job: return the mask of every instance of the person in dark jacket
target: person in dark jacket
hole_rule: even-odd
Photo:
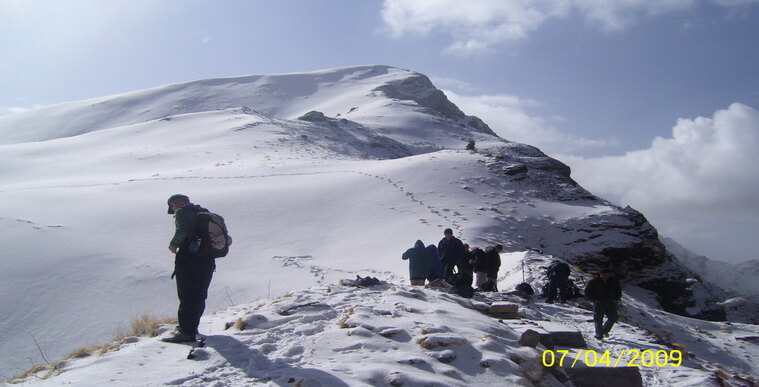
[[[486,282],[488,269],[487,254],[481,249],[475,246],[471,251],[473,258],[473,263],[472,261],[475,277],[474,287],[478,288],[484,283]]]
[[[602,270],[597,277],[589,281],[585,289],[585,297],[594,302],[595,339],[602,340],[604,336],[608,336],[609,332],[618,318],[618,303],[621,298],[622,293],[620,284],[612,275],[611,270]],[[605,324],[602,322],[605,315],[607,319]]]
[[[486,274],[486,281],[478,287],[489,291],[493,291],[498,292],[497,281],[498,272],[501,265],[500,253],[503,249],[503,246],[499,244],[494,246],[489,246],[485,248]]]
[[[168,247],[171,252],[175,254],[175,268],[172,277],[176,276],[177,292],[179,300],[178,317],[179,326],[177,332],[173,336],[163,339],[163,341],[175,343],[195,341],[200,320],[205,308],[205,303],[215,267],[214,259],[197,256],[191,252],[193,242],[196,242],[196,225],[198,212],[207,212],[208,210],[198,205],[191,203],[189,197],[181,194],[171,195],[168,201],[168,214],[174,214],[175,222],[175,232]]]
[[[458,270],[462,283],[470,287],[472,285],[474,277],[474,263],[475,257],[468,244],[464,244],[464,253],[461,257],[457,263]]]
[[[427,274],[427,281],[431,282],[442,277],[442,264],[435,245],[431,244],[426,247],[428,253],[431,258],[430,263]]]
[[[425,248],[424,244],[421,240],[417,240],[414,246],[403,253],[402,258],[404,260],[409,260],[409,269],[411,285],[422,286],[425,284],[425,280],[432,259]]]
[[[565,303],[569,298],[569,283],[568,283],[571,270],[568,263],[558,260],[554,260],[549,266],[546,273],[549,280],[549,284],[546,302],[550,304],[556,300],[557,296],[557,290],[558,290],[560,302]]]
[[[438,254],[440,257],[443,267],[443,277],[446,279],[450,279],[453,275],[454,268],[464,254],[464,249],[462,241],[454,237],[452,229],[449,228],[444,230],[444,238],[438,243]]]

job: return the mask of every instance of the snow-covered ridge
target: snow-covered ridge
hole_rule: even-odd
[[[501,243],[510,251],[539,250],[568,260],[587,271],[611,263],[626,281],[656,291],[663,308],[685,314],[719,317],[718,299],[704,283],[686,281],[692,274],[672,259],[643,215],[598,199],[571,180],[568,167],[528,145],[512,143],[494,136],[473,118],[461,115],[421,74],[385,66],[363,66],[302,74],[244,77],[193,82],[54,106],[0,118],[0,166],[0,218],[0,243],[12,259],[0,260],[1,310],[15,311],[1,319],[0,362],[8,375],[29,367],[27,358],[40,358],[33,336],[47,356],[58,358],[77,346],[106,339],[121,325],[143,311],[169,317],[175,313],[176,299],[171,273],[172,258],[165,246],[174,226],[164,209],[167,196],[179,192],[224,216],[236,241],[229,257],[219,261],[208,303],[208,312],[258,298],[327,283],[370,270],[391,273],[397,283],[408,271],[399,255],[417,239],[434,244],[448,226],[473,247]],[[469,140],[476,141],[477,152],[463,151]]]
[[[244,107],[251,108],[271,118],[295,119],[310,111],[319,111],[331,117],[341,117],[364,123],[388,121],[397,125],[399,116],[392,120],[383,119],[384,114],[399,113],[406,99],[425,108],[425,113],[459,121],[464,125],[490,135],[495,135],[481,120],[465,115],[431,84],[426,76],[411,71],[385,66],[360,66],[305,73],[274,75],[257,75],[194,81],[81,101],[64,103],[13,115],[0,117],[0,143],[18,143],[74,136],[99,130],[133,124],[185,114]]]
[[[759,261],[755,260],[745,262],[737,264],[733,264],[712,259],[695,253],[689,250],[670,238],[662,237],[662,241],[667,247],[667,249],[689,268],[700,276],[716,285],[737,295],[747,297],[755,301],[759,302],[759,284],[756,280],[759,276]]]

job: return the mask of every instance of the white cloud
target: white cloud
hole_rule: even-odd
[[[595,158],[559,157],[573,168],[573,178],[591,192],[619,203],[641,210],[663,233],[692,246],[700,246],[704,249],[726,241],[739,231],[745,233],[746,224],[753,224],[753,235],[759,220],[759,135],[759,111],[740,103],[734,103],[726,109],[715,112],[712,118],[679,119],[673,129],[671,138],[656,137],[648,149],[629,152],[622,156]],[[751,246],[744,246],[744,258],[748,258]],[[745,240],[736,243],[754,242]]]
[[[12,106],[6,107],[0,106],[0,116],[12,114],[25,112],[31,110],[33,109],[31,108],[16,107]]]
[[[399,38],[407,34],[416,34],[425,35],[435,32],[444,31],[453,35],[454,41],[448,51],[475,52],[485,50],[496,43],[503,41],[523,39],[540,26],[549,15],[546,7],[536,6],[528,2],[492,0],[463,1],[457,0],[417,0],[413,1],[401,0],[386,0],[383,5],[382,16],[392,36]]]
[[[544,152],[550,154],[563,153],[572,153],[583,149],[611,145],[611,141],[585,139],[561,132],[555,125],[563,121],[562,117],[554,115],[541,115],[532,112],[541,108],[540,102],[508,95],[487,95],[465,96],[450,90],[443,90],[449,99],[467,114],[477,116],[487,123],[499,136],[511,141],[529,144],[538,147]],[[447,80],[443,82],[455,86],[461,87],[460,82]]]
[[[491,50],[493,46],[499,43],[524,39],[551,19],[563,18],[576,14],[605,30],[618,30],[634,23],[641,18],[695,7],[699,2],[695,0],[574,0],[466,0],[385,0],[383,4],[382,17],[390,34],[396,38],[411,34],[425,35],[441,32],[450,34],[453,41],[446,51],[461,54],[471,54]],[[715,4],[725,7],[743,6],[752,3],[759,3],[759,0],[710,0]]]

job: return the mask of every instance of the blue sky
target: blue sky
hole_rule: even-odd
[[[150,1],[30,1],[0,0],[0,115],[46,105],[204,78],[307,71],[361,64],[386,64],[423,72],[468,114],[478,115],[506,139],[532,144],[572,166],[575,179],[598,195],[641,210],[662,233],[711,258],[734,261],[757,258],[752,243],[759,229],[759,171],[755,147],[759,144],[759,0],[543,0],[537,1],[459,0],[421,0]]]

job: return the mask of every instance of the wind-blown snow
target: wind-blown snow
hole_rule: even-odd
[[[201,373],[217,383],[286,382],[291,378],[339,384],[425,383],[486,385],[497,379],[529,384],[516,362],[515,328],[467,308],[459,297],[405,287],[408,267],[399,255],[417,239],[436,244],[447,226],[470,245],[504,244],[510,252],[547,243],[570,255],[635,241],[637,236],[618,232],[600,233],[586,225],[616,219],[626,223],[625,212],[572,186],[533,185],[518,166],[486,154],[462,150],[472,138],[480,149],[513,148],[532,160],[543,160],[524,149],[491,135],[487,126],[440,100],[420,74],[384,66],[367,66],[310,73],[200,81],[55,106],[0,118],[0,227],[6,258],[0,261],[0,309],[8,312],[0,321],[0,360],[2,376],[11,377],[45,358],[56,359],[83,345],[103,342],[140,313],[174,316],[177,300],[171,273],[174,259],[166,248],[173,232],[173,219],[166,214],[166,197],[179,192],[225,217],[235,242],[229,256],[218,260],[201,331],[209,336],[209,348],[194,362],[182,358],[187,349],[143,337],[108,355],[69,362],[62,374],[46,383],[149,385],[163,383],[204,384]],[[757,353],[752,342],[732,347],[735,336],[757,336],[754,326],[736,326],[731,334],[715,334],[726,326],[698,321],[705,331],[718,337],[696,347],[699,360],[675,371],[645,370],[647,380],[699,382],[710,374],[698,368],[720,363],[720,357],[703,355],[719,347],[730,353],[729,370],[747,373]],[[545,319],[568,318],[589,338],[588,311],[572,307],[530,304],[526,317]],[[452,346],[458,360],[445,364],[415,341],[430,334]],[[342,288],[335,284],[358,274],[376,276],[392,284],[375,289]],[[691,320],[669,315],[630,297],[635,309],[686,328]],[[230,335],[223,324],[241,318],[257,324],[256,307],[265,324]],[[635,328],[619,328],[624,338],[617,347],[644,345]],[[513,287],[515,261],[501,271],[502,290]],[[288,317],[279,316],[283,306],[316,303]],[[357,326],[336,327],[348,313]],[[630,320],[643,330],[658,320]],[[539,268],[532,266],[531,280],[539,282]],[[490,367],[482,367],[478,360],[493,359]],[[556,200],[554,195],[571,196],[572,200]]]

